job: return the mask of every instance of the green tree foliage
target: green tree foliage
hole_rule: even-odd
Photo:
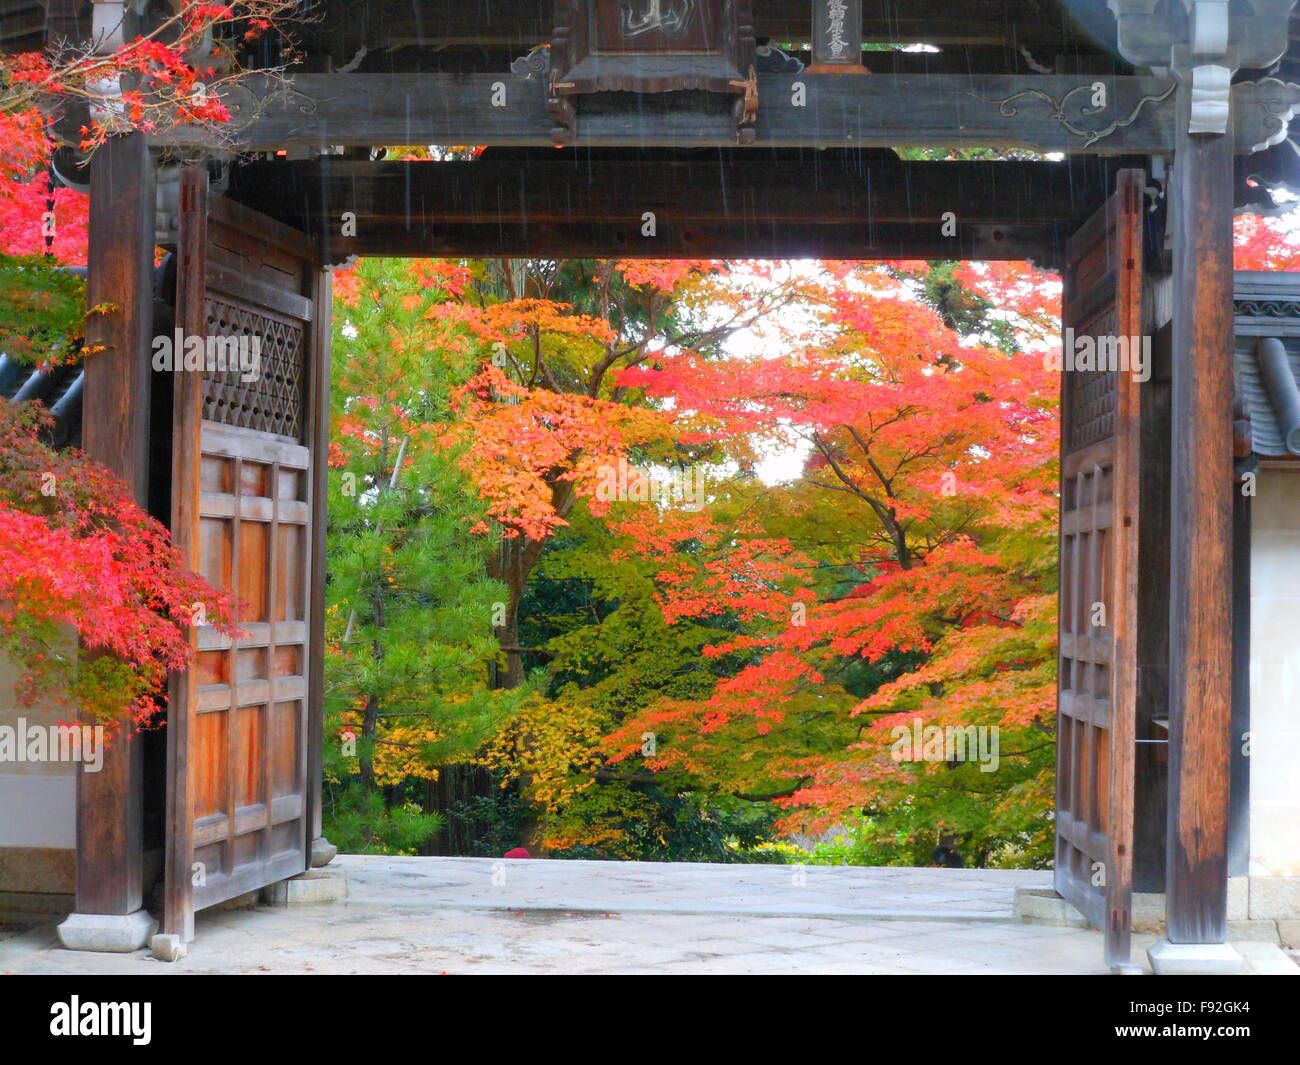
[[[333,801],[331,829],[345,846],[410,851],[428,840],[440,823],[421,809],[413,782],[437,777],[439,767],[465,761],[501,728],[527,693],[496,690],[490,682],[499,651],[492,627],[506,591],[485,574],[492,538],[470,530],[483,519],[482,505],[458,464],[458,452],[440,439],[452,417],[452,396],[476,371],[478,346],[435,313],[466,280],[462,271],[430,264],[417,270],[402,262],[369,260],[339,285],[333,371],[327,609],[326,766]]]

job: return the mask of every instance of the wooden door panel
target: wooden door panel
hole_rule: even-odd
[[[208,198],[203,173],[188,170],[182,185],[182,234],[178,265],[178,321],[189,335],[253,339],[260,345],[260,373],[249,376],[240,368],[176,374],[173,525],[176,542],[194,569],[237,601],[238,639],[200,624],[194,628],[195,668],[173,679],[169,715],[169,823],[165,930],[192,939],[193,912],[302,872],[308,864],[311,805],[308,781],[310,590],[314,469],[304,414],[314,327],[315,268],[311,249],[302,235],[220,198]]]
[[[1054,876],[1057,890],[1105,933],[1107,964],[1127,964],[1130,950],[1137,661],[1136,636],[1141,386],[1133,373],[1120,370],[1065,370],[1062,383],[1062,399],[1057,832]],[[1141,332],[1143,173],[1130,170],[1119,173],[1117,192],[1074,236],[1067,253],[1063,324],[1076,337],[1139,337]]]
[[[202,759],[193,766],[198,793],[219,798],[217,809],[196,823],[193,862],[202,866],[191,896],[196,910],[241,893],[259,875],[265,884],[306,869],[305,795],[306,679],[300,668],[306,660],[307,625],[296,623],[305,616],[306,534],[310,454],[260,431],[203,423],[202,456],[210,471],[227,466],[211,479],[218,490],[201,493],[200,513],[211,520],[205,527],[208,537],[225,539],[222,549],[205,551],[203,560],[220,566],[201,574],[216,586],[237,588],[244,637],[234,641],[214,632],[200,638],[222,665],[208,667],[207,675],[219,682],[204,685],[195,714],[204,726],[195,736],[196,748],[223,745],[222,756]],[[283,498],[285,489],[293,489],[297,498]],[[207,724],[209,719],[223,718],[221,726]],[[236,494],[220,490],[238,485]]]

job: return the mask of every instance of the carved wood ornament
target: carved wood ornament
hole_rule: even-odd
[[[1239,70],[1267,71],[1281,58],[1288,45],[1288,22],[1297,0],[1254,0],[1248,5],[1222,0],[1184,0],[1170,11],[1153,0],[1107,0],[1117,20],[1119,50],[1126,59],[1137,66],[1168,67],[1189,87],[1189,133],[1226,134],[1241,85],[1233,86],[1234,77]],[[1279,106],[1279,93],[1269,88],[1248,100],[1264,112],[1236,117],[1268,126],[1267,134],[1250,141],[1249,150],[1261,150],[1285,137],[1285,127],[1279,137],[1277,124],[1291,121],[1290,105]],[[1283,93],[1291,93],[1290,87],[1283,85]]]
[[[550,110],[556,124],[553,133],[557,144],[570,143],[576,134],[581,99],[599,94],[693,92],[716,95],[716,103],[729,108],[736,122],[737,144],[752,143],[758,104],[755,41],[751,0],[557,0],[550,66]],[[638,114],[641,106],[630,98],[626,103],[629,114]]]

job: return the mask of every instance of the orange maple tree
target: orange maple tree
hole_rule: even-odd
[[[747,289],[731,284],[726,263],[628,260],[566,263],[581,276],[566,276],[544,264],[504,278],[504,288],[519,298],[475,301],[469,298],[431,312],[462,324],[484,349],[484,366],[461,393],[462,419],[448,437],[469,442],[463,459],[505,541],[491,572],[511,593],[499,635],[507,655],[506,684],[513,687],[523,679],[518,649],[518,606],[529,577],[547,543],[579,504],[600,515],[611,501],[601,494],[610,470],[634,457],[674,459],[679,440],[669,413],[644,404],[618,377],[623,371],[658,362],[679,350],[708,351],[727,337],[804,298],[800,284],[773,273]],[[580,286],[586,290],[586,307],[556,297]]]

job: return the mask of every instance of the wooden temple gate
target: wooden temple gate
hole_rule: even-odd
[[[1248,11],[1210,0],[1084,0],[893,4],[847,0],[848,27],[827,27],[830,5],[799,0],[652,5],[643,14],[662,19],[635,42],[609,2],[369,3],[365,15],[328,0],[307,35],[304,72],[250,84],[229,96],[242,162],[184,130],[114,138],[92,162],[90,300],[116,303],[91,337],[109,349],[87,365],[85,447],[150,498],[150,475],[170,478],[170,514],[178,541],[201,572],[247,599],[249,639],[234,643],[196,626],[197,668],[174,683],[169,723],[166,931],[188,939],[194,910],[306,869],[320,832],[321,625],[329,312],[327,267],[354,255],[1030,259],[1063,271],[1068,337],[1153,339],[1154,377],[1066,370],[1063,379],[1060,701],[1057,890],[1106,931],[1109,963],[1127,963],[1132,885],[1167,891],[1170,941],[1211,946],[1225,942],[1231,633],[1231,218],[1234,207],[1300,175],[1286,126],[1300,90],[1270,75],[1289,47],[1294,0],[1255,0]],[[156,163],[150,148],[184,154],[175,296],[177,322],[197,335],[261,335],[265,383],[174,375],[167,473],[150,464],[149,286]],[[139,757],[125,750],[97,776],[81,776],[78,911],[128,915],[142,907]],[[473,162],[386,162],[371,156],[377,144],[486,144]],[[904,161],[901,147],[1023,148],[1038,159]],[[931,53],[896,50],[843,54],[860,21],[865,41],[933,44]],[[92,5],[63,0],[49,7],[65,31]],[[1168,793],[1155,784],[1153,747],[1168,748]],[[685,44],[668,14],[707,20]],[[779,42],[814,41],[803,60]]]

